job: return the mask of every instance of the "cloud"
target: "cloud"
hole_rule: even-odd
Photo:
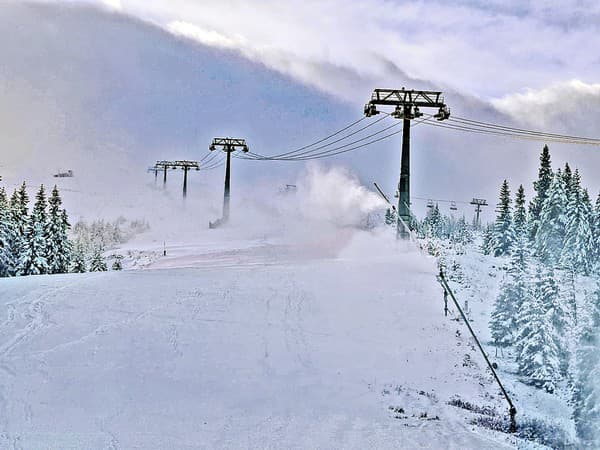
[[[600,5],[590,1],[543,2],[491,1],[462,1],[458,2],[367,0],[356,2],[333,0],[326,2],[299,0],[280,1],[268,0],[249,2],[245,0],[128,0],[121,3],[123,12],[153,23],[179,36],[183,36],[206,45],[238,51],[246,57],[340,98],[355,102],[358,92],[365,96],[374,86],[431,85],[488,100],[530,88],[539,89],[554,83],[585,75],[587,82],[600,79],[600,62],[591,60],[588,49],[599,45]]]
[[[598,136],[598,111],[600,111],[600,83],[589,84],[574,78],[568,82],[556,83],[541,89],[528,89],[522,93],[510,94],[492,102],[497,109],[511,116],[515,121],[524,123],[541,130],[559,130],[564,133],[575,129],[583,133],[587,133],[591,136]]]

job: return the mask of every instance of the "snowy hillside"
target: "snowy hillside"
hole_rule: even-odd
[[[506,436],[468,425],[468,412],[446,404],[452,397],[504,410],[502,402],[460,325],[444,317],[440,289],[435,280],[435,261],[380,235],[357,231],[335,255],[314,253],[309,257],[300,257],[287,247],[264,244],[236,251],[213,248],[196,251],[195,268],[177,268],[178,258],[154,262],[160,269],[13,278],[0,283],[0,410],[0,440],[3,448],[498,448],[511,443]]]

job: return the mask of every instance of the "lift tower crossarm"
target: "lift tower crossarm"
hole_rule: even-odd
[[[167,170],[180,168],[184,171],[183,190],[183,197],[185,198],[187,195],[187,174],[190,169],[199,170],[200,166],[198,161],[184,160],[178,160],[172,161],[162,160],[156,162],[155,167],[155,178],[157,173],[158,169],[163,169],[163,185],[166,185],[167,175]]]
[[[446,106],[442,93],[435,91],[420,91],[400,89],[375,89],[371,97],[370,104],[379,105],[410,105],[420,107],[426,107],[445,108]]]

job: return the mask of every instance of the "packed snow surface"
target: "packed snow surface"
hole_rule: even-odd
[[[167,257],[162,256],[162,243],[149,244],[145,251],[153,254],[142,269],[111,272],[13,278],[0,281],[0,448],[32,449],[135,448],[458,448],[501,448],[512,444],[505,435],[468,425],[468,412],[446,404],[454,396],[504,412],[504,406],[463,325],[444,317],[441,290],[435,279],[435,262],[407,244],[396,244],[391,236],[354,231],[338,233],[341,243],[334,249],[315,244],[310,251],[275,242],[228,242],[225,247],[199,242],[170,249]]]

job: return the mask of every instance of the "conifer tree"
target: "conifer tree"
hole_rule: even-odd
[[[520,185],[517,191],[515,199],[514,218],[514,225],[515,235],[518,236],[518,235],[526,232],[527,222],[527,214],[525,206],[526,201],[524,189],[523,185]]]
[[[47,256],[49,269],[49,273],[53,274],[60,273],[65,273],[69,270],[72,248],[72,246],[68,238],[68,230],[70,227],[66,211],[60,208],[62,203],[57,187],[54,185],[49,202],[49,212],[47,250]]]
[[[514,243],[508,272],[502,283],[498,297],[496,299],[490,322],[490,328],[493,340],[497,346],[507,346],[512,344],[519,331],[518,316],[523,304],[527,301],[530,294],[530,289],[528,277],[528,262],[529,254],[527,237],[524,233],[520,233]]]
[[[108,269],[106,261],[103,255],[103,249],[101,245],[96,245],[94,249],[90,263],[89,272],[107,271]]]
[[[578,437],[585,448],[600,448],[600,434],[597,427],[600,422],[600,386],[598,382],[600,378],[600,342],[598,333],[600,328],[600,289],[598,285],[592,297],[586,299],[586,320],[582,325],[582,331],[577,345],[575,380],[572,400],[573,404],[573,417]]]
[[[533,183],[536,194],[532,200],[529,207],[530,223],[530,239],[534,242],[538,229],[542,208],[547,196],[553,177],[553,173],[551,163],[550,153],[547,145],[545,145],[540,156],[540,166],[538,174],[538,180]]]
[[[600,258],[600,192],[593,209],[592,230],[594,259],[597,262],[594,264],[596,269],[598,268],[598,261]]]
[[[571,191],[566,210],[566,223],[564,244],[561,253],[560,260],[560,264],[577,272],[585,274],[589,274],[592,263],[594,246],[593,244],[592,225],[589,219],[593,219],[592,212],[589,208],[589,204],[585,200],[585,194],[581,187],[579,172],[576,170],[571,179]]]
[[[560,363],[556,332],[551,319],[551,305],[557,301],[553,298],[558,296],[555,287],[552,274],[547,271],[538,269],[537,279],[534,285],[533,294],[527,297],[520,309],[518,322],[520,330],[517,340],[519,373],[528,378],[531,383],[552,393],[555,389],[556,383],[560,378]]]
[[[29,220],[29,214],[28,209],[29,197],[26,190],[26,185],[24,182],[19,190],[14,190],[10,200],[10,213],[14,236],[14,239],[11,247],[13,266],[11,271],[11,275],[19,275],[19,270],[18,266],[25,250],[26,231]]]
[[[87,272],[87,268],[84,247],[82,243],[78,241],[74,246],[72,255],[71,264],[71,272],[76,273],[82,273]]]
[[[14,229],[11,216],[9,203],[4,188],[0,188],[0,277],[5,277],[9,276],[13,273],[15,264],[12,247],[15,240]]]
[[[501,187],[499,203],[497,207],[497,216],[494,228],[494,235],[493,252],[494,256],[501,256],[509,254],[515,238],[514,227],[511,210],[511,202],[509,186],[507,180],[504,180]]]
[[[481,250],[483,254],[488,255],[492,254],[493,250],[493,245],[494,229],[493,225],[489,224],[485,227],[483,234],[483,241],[481,246]]]
[[[568,162],[567,162],[562,173],[565,189],[566,195],[567,193],[567,198],[570,200],[574,185],[573,184],[574,180],[573,178],[573,174],[569,165]]]
[[[18,271],[20,275],[35,275],[48,273],[47,248],[47,237],[46,230],[48,218],[46,210],[47,204],[44,187],[42,185],[36,196],[36,201],[30,218],[27,223],[27,227],[25,231],[23,254],[19,262],[19,266]]]
[[[555,175],[549,190],[547,199],[544,203],[541,213],[535,240],[536,255],[540,257],[546,264],[552,265],[556,265],[560,258],[562,252],[566,230],[566,211],[567,199],[562,174],[560,170]]]

